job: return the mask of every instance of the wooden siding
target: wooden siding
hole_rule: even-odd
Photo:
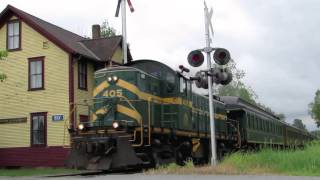
[[[117,48],[112,57],[111,60],[120,64],[124,63],[123,62],[122,58],[123,60],[122,48],[121,47],[117,47]]]
[[[30,147],[30,113],[35,112],[48,112],[47,137],[48,146],[62,146],[64,141],[67,145],[69,141],[68,133],[65,128],[65,122],[69,117],[69,86],[68,81],[69,75],[68,66],[69,55],[22,21],[22,37],[21,46],[22,50],[13,52],[9,52],[9,55],[5,61],[0,61],[0,72],[4,72],[8,76],[7,80],[0,84],[0,119],[7,118],[27,117],[27,123],[11,124],[0,124],[0,148],[15,147]],[[45,82],[44,80],[45,90],[33,91],[28,91],[28,58],[34,57],[45,56],[44,61],[45,67]],[[6,24],[0,30],[0,49],[6,49]],[[63,114],[65,121],[53,122],[51,116],[56,114]],[[43,48],[43,42],[48,42],[49,48]]]
[[[84,104],[84,100],[87,100],[88,103],[90,103],[90,98],[91,100],[93,96],[94,78],[94,64],[91,62],[87,61],[87,90],[85,90],[79,89],[78,82],[78,66],[79,62],[75,60],[74,63],[74,82],[75,100],[74,100],[76,104]],[[76,117],[77,117],[76,121],[79,122],[80,118],[80,115],[88,115],[88,107],[86,106],[76,105]]]

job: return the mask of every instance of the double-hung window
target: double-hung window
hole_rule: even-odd
[[[29,58],[29,90],[39,90],[44,89],[44,57],[38,57],[34,58]]]
[[[31,113],[31,146],[46,146],[47,142],[47,129],[46,131],[47,125],[47,113]]]
[[[19,50],[21,47],[21,25],[19,20],[12,20],[7,23],[7,48],[9,51],[12,50]]]
[[[87,63],[84,61],[79,61],[78,66],[78,85],[79,89],[81,89],[86,90],[87,88]]]

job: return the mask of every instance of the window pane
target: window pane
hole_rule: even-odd
[[[79,84],[80,86],[81,87],[83,88],[84,87],[83,76],[81,73],[79,78],[80,78]]]
[[[8,25],[8,35],[11,36],[12,36],[14,31],[13,28],[13,24],[11,23],[9,24]]]
[[[19,35],[19,23],[17,22],[13,24],[13,28],[14,26],[13,31],[14,35]]]
[[[182,78],[180,78],[180,92],[183,93],[184,91],[185,86],[184,83],[184,79]]]
[[[14,45],[14,38],[12,37],[8,37],[8,49],[13,49],[14,48],[13,43]]]
[[[44,131],[42,130],[43,131],[39,131],[38,138],[39,136],[39,144],[44,144]]]
[[[81,68],[81,72],[82,74],[85,73],[85,67],[84,63],[81,63],[80,70]]]
[[[13,39],[14,43],[13,41],[13,49],[15,49],[19,48],[19,36],[14,36]]]
[[[83,70],[82,72],[83,68],[82,69],[83,65],[82,63],[79,63],[79,73],[82,74]]]
[[[36,73],[38,74],[42,74],[42,61],[36,61]]]
[[[36,73],[36,61],[32,61],[30,64],[30,69],[31,75],[37,74]]]
[[[39,141],[38,136],[39,136],[37,131],[33,131],[33,144],[39,144]]]
[[[30,84],[30,88],[35,88],[36,86],[36,76],[35,75],[31,75],[31,79],[29,80],[31,80]]]
[[[39,116],[39,130],[43,131],[44,129],[44,117],[43,116]]]
[[[32,121],[33,125],[32,123],[33,129],[34,130],[38,130],[39,128],[38,117],[37,116],[33,116]]]
[[[42,86],[42,75],[41,74],[39,75],[35,75],[36,77],[36,82],[35,85],[36,83],[36,88],[41,88]]]

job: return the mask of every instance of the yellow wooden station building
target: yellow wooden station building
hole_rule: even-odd
[[[0,64],[0,72],[7,74],[7,79],[0,83],[0,167],[9,167],[56,166],[62,166],[69,151],[70,140],[68,133],[68,127],[72,126],[74,121],[85,120],[89,117],[86,108],[81,109],[75,114],[73,110],[75,104],[92,97],[93,81],[93,72],[110,64],[122,64],[122,36],[117,36],[106,38],[100,38],[100,28],[97,24],[93,26],[93,37],[89,39],[68,31],[9,5],[0,13],[0,50],[8,50],[8,56]],[[128,49],[129,60],[133,59]]]

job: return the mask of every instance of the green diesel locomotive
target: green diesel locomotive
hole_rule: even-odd
[[[98,70],[95,74],[95,85],[92,102],[89,107],[89,113],[90,121],[84,122],[78,122],[77,127],[71,131],[72,146],[69,158],[66,162],[67,166],[77,168],[100,170],[120,169],[134,167],[154,167],[165,163],[174,162],[183,165],[186,160],[191,160],[195,163],[207,163],[210,157],[210,130],[208,97],[195,93],[192,87],[192,81],[181,73],[173,70],[164,64],[151,60],[137,60],[123,66],[117,66]],[[217,151],[220,158],[224,153],[244,147],[266,144],[287,146],[291,144],[300,145],[311,138],[307,132],[301,137],[302,132],[297,130],[300,140],[298,144],[296,138],[292,141],[286,137],[292,130],[277,129],[277,131],[263,132],[263,128],[252,129],[250,123],[258,123],[260,120],[252,119],[250,114],[254,114],[254,117],[262,117],[266,121],[284,127],[292,127],[280,122],[276,117],[252,105],[243,105],[227,97],[221,98],[215,96],[214,101],[215,114],[214,118],[217,143]]]

